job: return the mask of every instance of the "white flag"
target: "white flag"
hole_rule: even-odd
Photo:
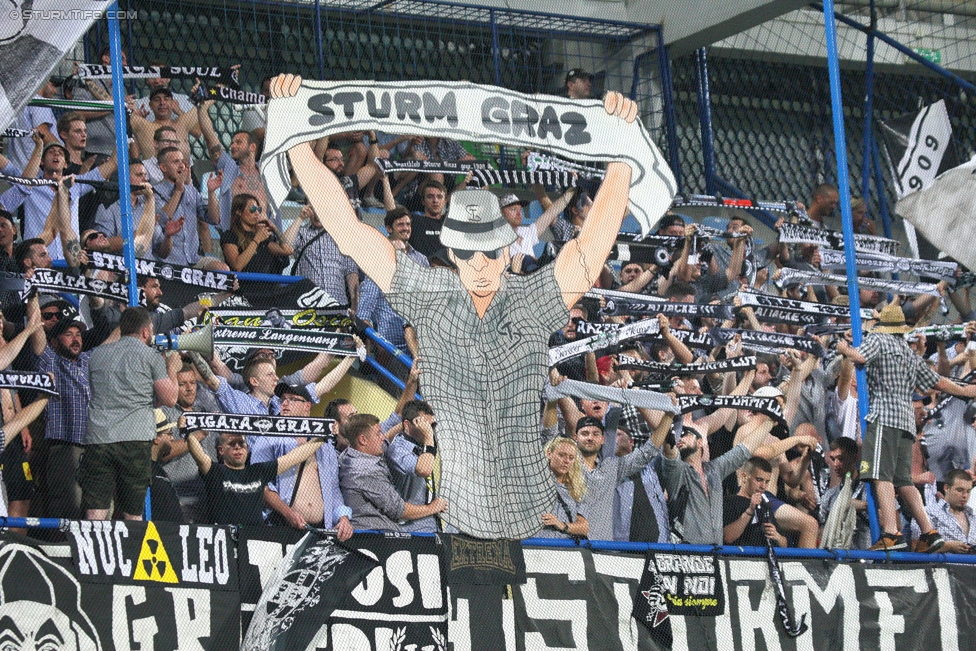
[[[110,3],[104,0],[9,0],[0,14],[0,73],[0,129],[7,127],[26,105],[64,55],[82,36],[96,19],[102,17]]]
[[[969,161],[938,176],[928,188],[907,195],[897,203],[895,212],[914,225],[931,243],[970,269],[976,269],[976,249],[973,245],[973,235],[976,230],[976,156]]]

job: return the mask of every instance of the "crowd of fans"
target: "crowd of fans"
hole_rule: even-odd
[[[279,378],[274,348],[252,348],[239,375],[216,357],[151,350],[155,334],[181,328],[231,293],[184,305],[166,305],[158,280],[140,277],[143,308],[87,296],[79,304],[56,294],[34,294],[26,303],[15,289],[3,292],[3,336],[0,367],[52,374],[58,396],[0,389],[5,436],[3,476],[8,514],[76,519],[141,518],[149,485],[153,518],[183,522],[327,527],[345,539],[356,529],[438,531],[450,505],[437,494],[437,411],[414,395],[423,392],[423,360],[416,360],[392,415],[357,413],[356,403],[329,395],[355,360],[320,353],[297,372]],[[860,460],[861,443],[854,355],[840,355],[830,341],[844,332],[816,338],[825,355],[791,349],[750,351],[739,336],[702,345],[677,334],[727,328],[802,334],[800,326],[762,322],[736,295],[749,292],[833,305],[849,305],[842,286],[780,283],[781,269],[821,270],[816,244],[758,243],[748,216],[733,216],[721,237],[709,237],[689,218],[669,212],[656,230],[677,243],[654,263],[626,261],[604,268],[596,287],[688,304],[732,303],[734,319],[670,316],[650,310],[640,317],[603,316],[599,299],[586,299],[571,309],[569,322],[549,340],[551,347],[578,341],[583,326],[657,319],[659,334],[613,351],[589,352],[558,364],[550,373],[553,386],[569,379],[613,388],[644,385],[646,371],[621,369],[621,355],[683,369],[657,390],[677,396],[730,394],[775,398],[783,417],[725,407],[684,414],[570,396],[540,403],[540,450],[552,471],[557,499],[539,523],[540,536],[657,542],[815,547],[832,508],[855,512],[854,548],[871,546]],[[149,96],[132,101],[129,175],[136,256],[200,269],[277,274],[288,268],[308,278],[398,348],[418,356],[412,328],[388,304],[381,290],[339,248],[308,205],[286,226],[270,208],[257,167],[264,136],[261,111],[248,113],[248,129],[232,133],[226,151],[209,115],[213,101],[191,103],[161,80],[149,80]],[[29,107],[13,126],[33,132],[32,141],[10,138],[0,165],[6,175],[57,180],[57,187],[13,184],[0,197],[0,257],[6,270],[27,277],[59,260],[75,272],[106,279],[114,276],[85,266],[90,251],[122,252],[121,200],[99,184],[117,173],[111,115]],[[340,180],[355,210],[385,210],[384,226],[394,247],[424,266],[454,267],[438,239],[451,195],[470,181],[434,173],[382,174],[375,159],[458,161],[474,158],[450,139],[364,132],[317,141],[313,151]],[[969,552],[976,534],[969,505],[976,438],[968,402],[919,385],[915,394],[910,486],[895,487],[916,491],[948,551]],[[502,192],[498,207],[519,238],[511,246],[513,274],[533,273],[575,236],[586,219],[594,193],[584,185],[565,189],[532,188],[543,214],[528,224],[519,195]],[[336,423],[335,441],[188,431],[179,424],[183,411],[307,417],[317,402]],[[892,296],[861,289],[860,305],[870,311],[898,305],[910,325],[949,322],[948,300],[962,324],[975,318],[969,289],[941,282],[939,296]],[[957,379],[976,369],[976,353],[965,341],[927,341],[924,334],[908,333],[908,345],[934,372]],[[805,212],[813,228],[836,228],[837,189],[824,184],[814,190]],[[689,365],[756,354],[754,369],[698,374]],[[575,68],[566,77],[566,95],[585,99],[592,91],[591,74]],[[924,539],[930,527],[907,510],[900,527],[913,540]],[[90,80],[73,91],[76,99],[107,97],[105,84]],[[862,200],[856,200],[856,232],[875,234]],[[210,160],[191,159],[193,138],[201,138]],[[50,98],[57,90],[49,83],[38,94]],[[297,182],[291,198],[304,202]]]

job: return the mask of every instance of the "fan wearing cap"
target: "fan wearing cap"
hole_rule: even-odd
[[[346,540],[354,533],[350,520],[353,511],[344,503],[339,485],[337,453],[333,441],[327,441],[298,466],[278,475],[264,488],[265,520],[270,524],[286,523],[297,529],[303,529],[306,524],[336,530],[340,541]],[[280,382],[274,391],[280,398],[280,416],[309,418],[312,403],[318,402],[305,385]],[[279,458],[293,451],[306,441],[306,437],[254,437],[251,460],[252,464]]]
[[[664,412],[652,434],[642,446],[623,457],[607,455],[600,459],[600,453],[606,443],[603,423],[597,418],[586,415],[577,421],[574,437],[580,452],[587,489],[588,518],[589,526],[588,537],[592,539],[613,540],[614,499],[617,486],[636,473],[642,471],[647,464],[658,455],[665,438],[671,429],[673,414]]]
[[[37,371],[53,374],[59,395],[51,398],[47,411],[40,459],[47,459],[39,474],[44,478],[38,483],[46,495],[43,516],[72,519],[80,516],[81,491],[76,480],[84,443],[91,392],[89,377],[90,353],[83,351],[83,335],[87,329],[77,310],[65,301],[54,297],[45,297],[47,301],[39,308],[46,337],[35,334],[31,343],[38,356]]]
[[[499,201],[503,217],[515,231],[517,238],[509,247],[509,255],[514,258],[519,253],[527,257],[535,257],[534,248],[539,242],[542,235],[551,225],[562,211],[566,209],[575,191],[575,188],[569,188],[560,198],[553,202],[533,224],[523,225],[523,207],[529,205],[527,201],[521,200],[514,194],[507,194],[501,197]]]
[[[905,550],[907,545],[900,531],[896,514],[895,493],[899,495],[924,534],[915,542],[914,551],[935,552],[943,546],[944,540],[932,526],[919,493],[913,485],[911,475],[912,446],[915,439],[915,422],[911,400],[913,390],[925,392],[933,388],[957,397],[976,397],[976,385],[960,386],[934,372],[907,344],[903,335],[912,329],[906,322],[901,307],[893,303],[883,307],[878,321],[856,349],[844,339],[837,345],[837,351],[866,370],[869,398],[868,426],[863,439],[861,477],[873,483],[878,505],[878,519],[884,533],[872,548],[882,550]]]
[[[592,98],[593,84],[593,75],[587,71],[581,68],[572,68],[566,75],[564,88],[567,96],[571,99],[588,99]]]
[[[162,521],[183,523],[185,519],[180,502],[172,483],[163,466],[162,460],[170,454],[173,442],[173,431],[177,424],[168,419],[163,409],[155,408],[154,415],[156,426],[156,435],[152,443],[151,451],[152,471],[150,497],[151,519],[155,521]]]
[[[682,427],[680,438],[674,444],[664,441],[661,469],[661,483],[667,493],[669,514],[672,520],[672,531],[684,543],[723,545],[723,512],[724,500],[722,483],[726,477],[740,468],[762,444],[772,427],[773,421],[769,419],[755,419],[740,428],[745,435],[742,442],[714,460],[708,461],[703,460],[704,445],[702,436],[696,429],[686,426]]]
[[[507,248],[517,237],[502,215],[496,196],[484,190],[455,191],[439,237],[459,272],[423,268],[397,251],[379,231],[359,221],[352,209],[342,203],[342,185],[317,159],[308,143],[291,148],[288,154],[302,187],[343,253],[350,255],[386,295],[392,307],[416,328],[424,370],[424,394],[439,417],[439,450],[442,460],[441,492],[453,506],[445,519],[463,532],[480,537],[528,537],[540,529],[539,516],[551,507],[554,489],[544,460],[538,453],[538,394],[546,378],[548,336],[566,323],[568,308],[593,286],[602,269],[626,213],[632,169],[624,162],[611,162],[580,235],[561,250],[554,263],[529,276],[505,276],[510,258]],[[637,104],[612,91],[604,100],[604,108],[624,126],[636,119]],[[271,83],[274,98],[295,95],[302,79],[284,74]]]

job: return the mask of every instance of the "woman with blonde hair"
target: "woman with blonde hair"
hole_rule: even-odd
[[[545,448],[545,453],[556,482],[556,499],[552,512],[542,514],[541,519],[544,527],[536,537],[561,538],[582,538],[588,535],[589,526],[584,513],[585,509],[584,500],[587,490],[577,445],[573,439],[558,437],[549,442]]]

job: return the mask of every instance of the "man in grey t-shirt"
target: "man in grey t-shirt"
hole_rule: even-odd
[[[734,472],[754,454],[774,425],[774,421],[764,414],[755,414],[752,419],[742,426],[748,433],[741,443],[716,459],[706,462],[701,460],[704,447],[699,431],[689,427],[683,428],[681,437],[674,446],[664,444],[661,482],[668,495],[668,505],[672,520],[672,529],[684,543],[723,545],[723,513],[724,499],[722,483],[727,476]]]
[[[85,441],[86,448],[79,467],[78,477],[82,492],[82,508],[88,520],[106,520],[109,516],[109,509],[114,497],[116,510],[121,511],[125,519],[142,520],[145,496],[151,475],[151,444],[156,435],[154,403],[171,407],[176,403],[178,392],[177,374],[182,364],[179,354],[170,353],[165,362],[159,353],[149,347],[154,341],[154,331],[150,313],[143,307],[130,307],[123,312],[119,322],[120,340],[97,347],[91,354],[89,365],[91,392]]]

